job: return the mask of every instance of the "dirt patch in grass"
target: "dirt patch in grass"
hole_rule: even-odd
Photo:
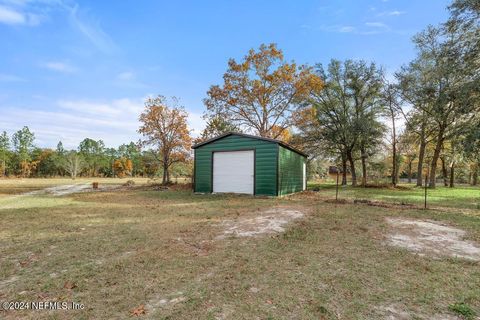
[[[404,306],[395,304],[391,304],[393,305],[384,306],[377,308],[377,313],[382,316],[384,316],[384,319],[389,320],[411,320],[410,313],[405,310]]]
[[[434,315],[430,315],[420,314],[407,309],[404,305],[395,303],[397,304],[393,304],[376,308],[376,313],[384,319],[387,320],[402,320],[421,319],[428,320],[426,319],[445,320],[460,320],[460,318],[454,315],[448,314],[441,314],[439,313]]]
[[[74,184],[70,185],[63,185],[51,187],[39,190],[28,192],[23,194],[23,195],[28,196],[46,194],[54,196],[61,196],[79,192],[83,191],[89,188],[91,188],[91,184]]]
[[[26,196],[39,195],[62,196],[80,192],[91,191],[110,191],[117,188],[121,186],[109,185],[100,185],[99,188],[94,190],[91,183],[86,183],[84,184],[78,184],[64,185],[56,186],[34,191],[29,192],[22,194]]]
[[[233,220],[228,220],[223,222],[222,225],[224,229],[221,235],[216,238],[221,239],[231,236],[236,237],[253,237],[268,234],[281,233],[285,231],[285,226],[290,222],[304,216],[304,213],[298,210],[287,208],[274,208],[261,212],[258,216],[251,218],[240,218]]]
[[[183,296],[183,292],[180,291],[173,294],[171,294],[166,297],[157,296],[149,301],[148,302],[145,306],[146,309],[149,314],[153,313],[160,308],[167,308],[183,302],[187,299]]]
[[[388,235],[388,244],[399,247],[402,247],[419,254],[439,257],[443,256],[461,258],[476,261],[480,261],[480,246],[474,242],[463,239],[466,233],[464,230],[440,224],[439,222],[426,220],[414,220],[398,218],[387,218],[388,223],[393,227],[392,233]]]
[[[3,280],[0,281],[0,289],[3,290],[11,284],[18,280],[18,278],[17,276],[13,276],[7,279]]]
[[[390,203],[379,201],[375,201],[364,199],[356,199],[352,202],[355,204],[365,204],[370,206],[374,206],[386,208],[396,208],[411,209],[415,209],[420,208],[417,206],[412,204],[401,202],[403,203]]]
[[[361,199],[352,199],[354,200],[346,199],[337,199],[339,200],[332,199],[328,199],[323,202],[329,203],[338,204],[352,205],[350,204],[361,204],[370,206],[386,208],[403,209],[420,209],[420,207],[413,204],[405,203],[404,202],[398,203],[394,203],[375,200]]]

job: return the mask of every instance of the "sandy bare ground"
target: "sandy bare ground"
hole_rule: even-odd
[[[89,182],[84,184],[79,184],[63,185],[51,187],[39,190],[29,192],[22,194],[27,196],[32,195],[39,195],[46,194],[54,196],[61,196],[79,192],[92,188],[92,186]]]
[[[216,238],[222,239],[230,236],[237,237],[252,237],[267,234],[281,233],[285,231],[285,226],[290,222],[305,216],[301,211],[287,208],[273,208],[262,212],[261,211],[260,215],[252,218],[240,218],[233,220],[229,220],[225,221],[221,224],[224,228],[223,233]]]
[[[153,314],[157,309],[162,308],[168,308],[173,306],[179,303],[181,303],[187,300],[183,295],[183,292],[180,291],[166,296],[165,297],[157,296],[146,303],[145,308],[147,311],[147,315],[149,314]],[[147,318],[152,318],[151,316]]]
[[[437,257],[453,257],[466,259],[474,261],[480,261],[480,246],[476,243],[472,241],[464,240],[466,233],[464,230],[445,225],[435,221],[423,220],[416,220],[397,218],[387,218],[387,222],[391,225],[392,229],[391,233],[387,237],[387,243],[391,245],[404,248],[422,255]]]
[[[24,196],[41,195],[62,196],[80,192],[93,191],[91,183],[80,183],[82,184],[77,184],[61,185],[33,191],[21,194]],[[118,185],[102,185],[95,191],[103,191],[115,189],[121,187]]]
[[[452,314],[440,314],[440,313],[433,315],[428,315],[420,314],[406,310],[405,306],[398,304],[393,304],[376,308],[376,313],[384,319],[387,320],[411,320],[415,319],[432,320],[460,320],[462,319]],[[411,315],[414,314],[414,316]]]

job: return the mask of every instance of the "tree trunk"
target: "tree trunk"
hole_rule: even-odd
[[[395,187],[398,184],[399,180],[400,171],[399,168],[399,163],[397,163],[396,173],[395,180]]]
[[[435,148],[430,168],[430,172],[429,187],[433,189],[436,187],[436,170],[438,159],[439,159],[441,150],[443,146],[443,142],[444,138],[443,135],[444,129],[440,128],[437,138],[437,142]]]
[[[422,186],[422,181],[423,165],[426,147],[426,143],[424,138],[422,135],[419,151],[418,161],[417,172],[417,183],[416,185],[420,187]]]
[[[367,184],[367,171],[366,160],[367,156],[365,151],[362,147],[361,153],[361,157],[362,173],[362,181],[361,183],[364,188]]]
[[[168,181],[168,166],[166,161],[164,159],[163,166],[163,172],[162,181],[162,185],[166,185]]]
[[[391,179],[392,185],[395,187],[397,183],[397,174],[396,163],[396,149],[395,144],[394,142],[393,151],[393,157],[392,166]]]
[[[408,167],[408,183],[411,183],[412,181],[412,162],[413,161],[409,160]]]
[[[347,185],[347,161],[346,157],[344,153],[342,153],[342,180],[341,185]]]
[[[352,152],[350,149],[348,152],[347,150],[347,156],[350,166],[352,181],[352,186],[357,186],[357,180],[355,166],[353,157]]]
[[[444,186],[446,187],[448,186],[447,175],[448,175],[447,173],[446,164],[445,166],[445,161],[444,157],[440,157],[440,158],[442,165],[442,174],[444,182]]]
[[[3,171],[3,175],[1,176],[5,177],[6,175],[6,163],[5,159],[3,159],[3,163],[2,167]]]
[[[397,182],[397,164],[396,160],[397,155],[396,148],[396,135],[395,118],[395,114],[393,109],[391,105],[390,104],[390,108],[392,120],[392,141],[393,139],[392,146],[392,152],[393,150],[392,159],[392,174],[391,172],[392,178],[392,182],[393,186],[396,186]]]
[[[450,167],[450,182],[449,187],[452,188],[454,187],[454,173],[455,165],[455,161],[452,161]]]
[[[475,164],[477,165],[474,165],[472,175],[472,185],[475,186],[478,184],[478,174],[479,164]]]

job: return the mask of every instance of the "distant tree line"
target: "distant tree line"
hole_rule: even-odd
[[[72,178],[81,177],[154,177],[160,175],[162,171],[157,152],[153,150],[141,150],[138,144],[132,142],[121,145],[117,148],[107,148],[102,140],[95,140],[88,138],[83,139],[77,148],[69,150],[65,149],[61,140],[55,148],[40,148],[35,145],[35,135],[27,126],[16,132],[10,137],[5,131],[0,134],[0,176],[7,177],[45,177],[68,176]],[[189,176],[192,164],[188,161],[184,161],[173,167],[172,172],[174,177]]]

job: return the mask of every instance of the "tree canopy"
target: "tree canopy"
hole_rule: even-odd
[[[229,59],[227,72],[223,75],[224,85],[212,85],[207,93],[208,97],[204,101],[208,114],[214,117],[219,116],[231,123],[243,129],[248,130],[263,137],[277,138],[292,125],[292,115],[304,101],[311,92],[321,90],[323,83],[319,77],[312,72],[312,68],[305,66],[297,66],[295,62],[289,63],[285,61],[282,51],[274,44],[266,45],[262,44],[258,51],[251,49],[240,63],[233,59]]]

